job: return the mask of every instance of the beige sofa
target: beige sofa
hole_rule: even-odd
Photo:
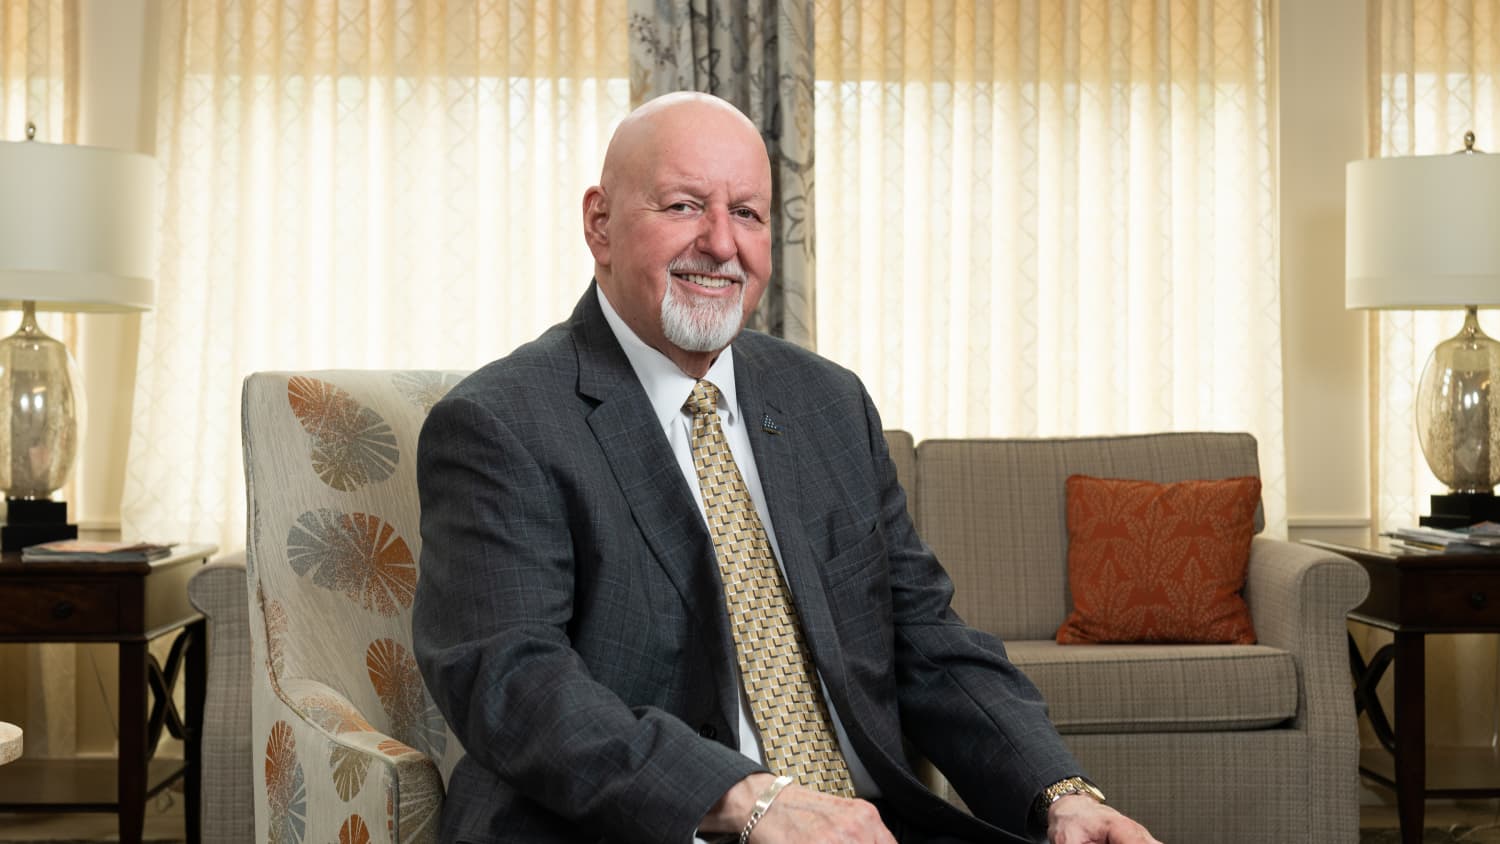
[[[1258,474],[1255,442],[1244,434],[1183,434],[1075,439],[929,441],[914,449],[911,436],[897,430],[887,436],[918,527],[956,580],[956,608],[969,622],[1005,637],[1010,655],[1043,689],[1058,727],[1086,768],[1116,803],[1169,842],[1355,842],[1357,831],[1356,731],[1342,618],[1366,593],[1364,571],[1348,560],[1300,545],[1256,537],[1245,593],[1261,643],[1253,646],[1056,646],[1051,637],[1068,610],[1063,482],[1072,473],[1166,481]],[[221,564],[205,568],[192,584],[193,601],[210,616],[211,664],[205,726],[204,801],[205,841],[252,840],[254,794],[264,751],[252,746],[248,705],[247,589],[242,567]]]
[[[1069,611],[1064,480],[1072,474],[1172,482],[1259,474],[1256,442],[1246,433],[1182,433],[1070,439],[928,440],[917,446],[902,432],[887,435],[919,532],[955,579],[955,609],[970,623],[1004,638],[1010,658],[1041,687],[1056,725],[1083,766],[1113,801],[1167,842],[1352,844],[1358,837],[1357,729],[1350,681],[1344,618],[1368,591],[1368,578],[1357,563],[1310,547],[1258,536],[1253,540],[1245,594],[1259,641],[1257,645],[1057,645],[1052,636]]]

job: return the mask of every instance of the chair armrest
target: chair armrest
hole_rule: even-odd
[[[209,653],[201,747],[201,786],[200,821],[203,840],[229,843],[254,841],[253,784],[253,761],[251,749],[251,711],[250,640],[244,556],[242,552],[212,562],[195,572],[187,585],[189,601],[207,617]]]
[[[1301,692],[1294,726],[1319,732],[1330,729],[1354,731],[1354,719],[1345,616],[1365,598],[1369,588],[1368,576],[1361,566],[1343,556],[1302,544],[1258,536],[1252,542],[1245,594],[1259,643],[1291,651],[1297,659]]]
[[[295,677],[285,679],[267,712],[256,712],[257,754],[264,766],[258,773],[257,815],[264,819],[260,837],[274,839],[286,825],[304,822],[309,842],[320,836],[358,841],[357,824],[363,824],[373,841],[425,842],[437,840],[439,816],[444,790],[438,768],[427,755],[375,729],[347,697],[323,682]],[[303,816],[314,807],[338,807],[337,816]]]

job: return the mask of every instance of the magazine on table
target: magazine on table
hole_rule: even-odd
[[[1406,527],[1382,533],[1382,535],[1410,548],[1434,551],[1500,551],[1500,523],[1484,521],[1463,529],[1443,529],[1427,527]]]
[[[62,540],[24,547],[21,553],[23,562],[69,561],[82,562],[92,561],[115,562],[147,562],[167,556],[176,543],[125,542],[111,542],[76,540]]]

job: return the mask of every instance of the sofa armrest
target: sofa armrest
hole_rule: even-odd
[[[244,552],[218,559],[195,572],[188,585],[188,600],[207,617],[209,653],[201,749],[201,831],[203,840],[218,842],[251,842],[254,838],[253,789],[251,738],[250,640]]]
[[[1356,736],[1347,643],[1346,615],[1363,600],[1369,589],[1368,576],[1362,567],[1348,558],[1310,546],[1258,536],[1253,540],[1244,596],[1249,607],[1259,643],[1291,651],[1297,659],[1301,692],[1294,726],[1318,733],[1347,731],[1350,737]]]

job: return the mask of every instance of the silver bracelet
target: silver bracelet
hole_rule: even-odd
[[[776,778],[758,797],[754,805],[747,822],[739,837],[739,844],[747,844],[753,830],[768,810],[778,795],[786,786],[795,782],[795,777],[784,775]]]

